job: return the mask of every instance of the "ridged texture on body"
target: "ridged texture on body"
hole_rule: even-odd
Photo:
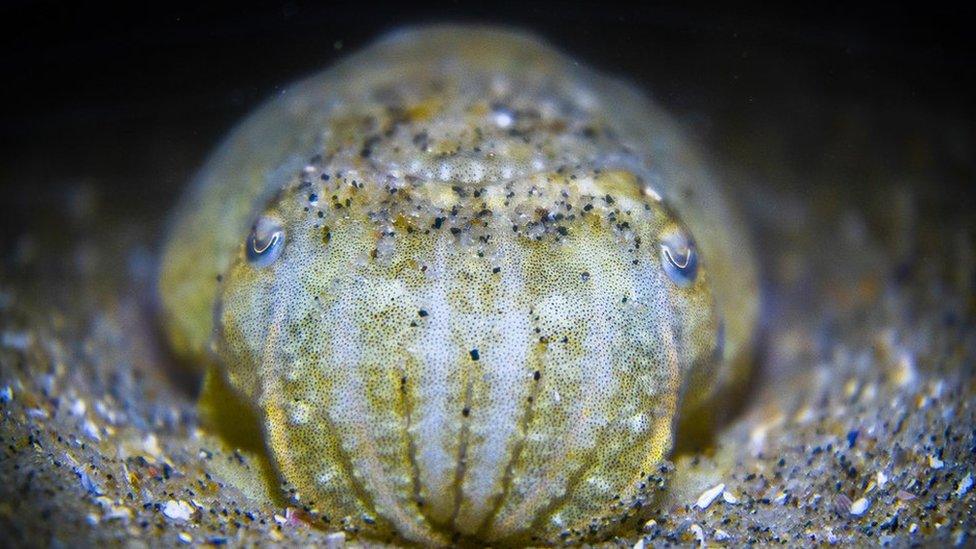
[[[320,508],[379,532],[393,528],[412,541],[447,540],[451,531],[492,541],[552,537],[606,518],[618,498],[629,502],[670,445],[672,423],[682,379],[702,351],[711,348],[716,328],[704,275],[694,290],[677,288],[660,270],[654,250],[621,243],[607,226],[605,198],[591,214],[564,224],[567,236],[528,239],[509,230],[492,230],[494,242],[482,248],[461,245],[449,226],[401,235],[385,257],[371,258],[379,240],[369,221],[352,214],[325,229],[302,221],[287,227],[293,239],[271,275],[242,264],[230,271],[220,317],[222,358],[230,365],[231,382],[265,410],[270,446],[286,477]],[[639,209],[636,237],[648,243],[672,221]],[[509,222],[491,218],[488,224]]]

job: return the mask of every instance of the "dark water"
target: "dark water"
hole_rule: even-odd
[[[636,81],[668,107],[717,158],[770,185],[806,196],[809,186],[829,181],[838,201],[869,205],[890,186],[909,185],[927,216],[973,206],[975,60],[968,46],[973,13],[927,4],[910,8],[828,7],[716,10],[680,7],[609,7],[603,2],[576,6],[542,2],[485,2],[469,8],[457,4],[392,7],[366,1],[327,7],[286,1],[254,9],[240,5],[127,7],[16,1],[0,6],[0,68],[7,97],[0,104],[0,219],[6,249],[31,228],[57,226],[80,202],[95,201],[103,213],[157,224],[208,151],[240,117],[285,84],[325,66],[379,34],[405,24],[440,21],[504,23],[536,31],[586,62]]]

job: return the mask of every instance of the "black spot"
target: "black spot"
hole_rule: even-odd
[[[420,309],[418,312],[419,316],[422,317],[426,317],[429,315],[428,311],[424,310],[425,309]]]
[[[472,360],[477,362],[480,358],[480,354],[478,349],[472,349],[469,353]]]
[[[470,409],[466,407],[462,409],[462,415],[465,417],[469,417],[470,413]]]

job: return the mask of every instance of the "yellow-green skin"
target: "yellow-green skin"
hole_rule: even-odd
[[[212,368],[203,406],[249,409],[261,426],[256,431],[279,474],[332,523],[375,539],[443,545],[465,540],[496,544],[559,543],[610,531],[648,497],[647,478],[671,449],[678,420],[714,415],[715,399],[742,380],[757,307],[754,259],[740,222],[674,124],[634,89],[576,64],[530,36],[472,27],[434,27],[397,33],[282,93],[239,126],[209,161],[174,218],[159,281],[166,327],[177,352]],[[280,256],[266,267],[249,261],[245,247],[251,229],[261,217],[279,223],[286,238]],[[700,268],[684,285],[665,270],[661,247],[675,233],[695,239]],[[228,413],[214,428],[235,431]]]

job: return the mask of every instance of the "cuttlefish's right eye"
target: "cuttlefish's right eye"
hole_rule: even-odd
[[[273,263],[281,254],[284,248],[285,240],[285,233],[284,228],[278,219],[268,216],[261,216],[254,225],[246,241],[246,255],[249,263],[261,269]]]
[[[698,265],[699,261],[697,248],[690,234],[684,228],[676,227],[662,235],[660,246],[661,261],[665,272],[671,281],[680,287],[687,287],[695,282],[698,272]]]

